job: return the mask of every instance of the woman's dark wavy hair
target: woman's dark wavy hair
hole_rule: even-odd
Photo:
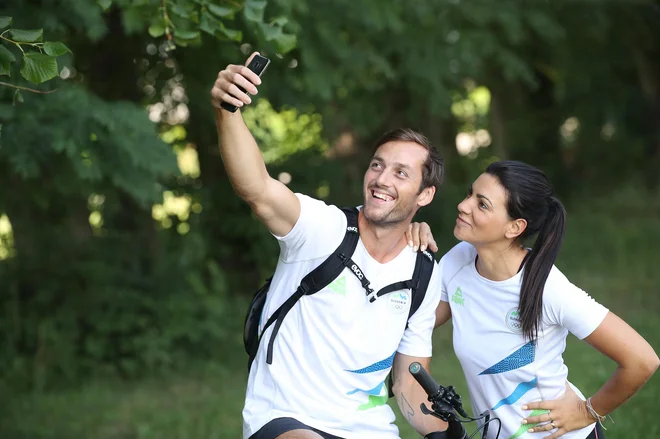
[[[511,219],[526,219],[527,227],[517,240],[520,244],[536,235],[537,237],[530,253],[527,258],[522,276],[519,310],[523,334],[529,341],[536,340],[541,323],[543,304],[543,292],[546,281],[560,250],[565,232],[566,212],[561,202],[554,196],[552,188],[546,176],[540,169],[524,163],[515,161],[498,161],[489,165],[485,172],[497,178],[507,193],[507,212]]]

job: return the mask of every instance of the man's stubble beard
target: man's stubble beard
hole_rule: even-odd
[[[381,218],[375,218],[369,214],[369,208],[364,209],[365,218],[373,225],[380,228],[394,228],[402,223],[406,222],[410,218],[412,218],[414,206],[410,206],[407,208],[400,206],[395,206],[392,210],[387,213]]]

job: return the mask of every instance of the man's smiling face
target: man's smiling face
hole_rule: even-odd
[[[387,227],[396,225],[406,220],[410,220],[419,207],[426,204],[427,193],[420,191],[423,174],[423,166],[429,152],[422,146],[414,142],[402,141],[391,141],[380,146],[375,153],[364,176],[364,200],[363,211],[366,219],[377,226]]]

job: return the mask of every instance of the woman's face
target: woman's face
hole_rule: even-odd
[[[521,220],[511,220],[506,209],[507,193],[496,177],[484,172],[471,186],[466,197],[458,206],[458,215],[454,231],[454,235],[457,239],[468,242],[475,246],[483,245],[501,241],[511,241],[523,231],[519,229]]]

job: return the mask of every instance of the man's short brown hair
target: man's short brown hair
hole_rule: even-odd
[[[385,133],[377,140],[372,151],[374,155],[378,148],[388,142],[396,141],[413,142],[425,148],[428,153],[427,158],[423,164],[423,169],[422,180],[419,191],[421,192],[425,188],[433,186],[438,190],[442,183],[445,174],[444,161],[438,150],[431,144],[427,137],[420,133],[408,128],[396,128]]]

